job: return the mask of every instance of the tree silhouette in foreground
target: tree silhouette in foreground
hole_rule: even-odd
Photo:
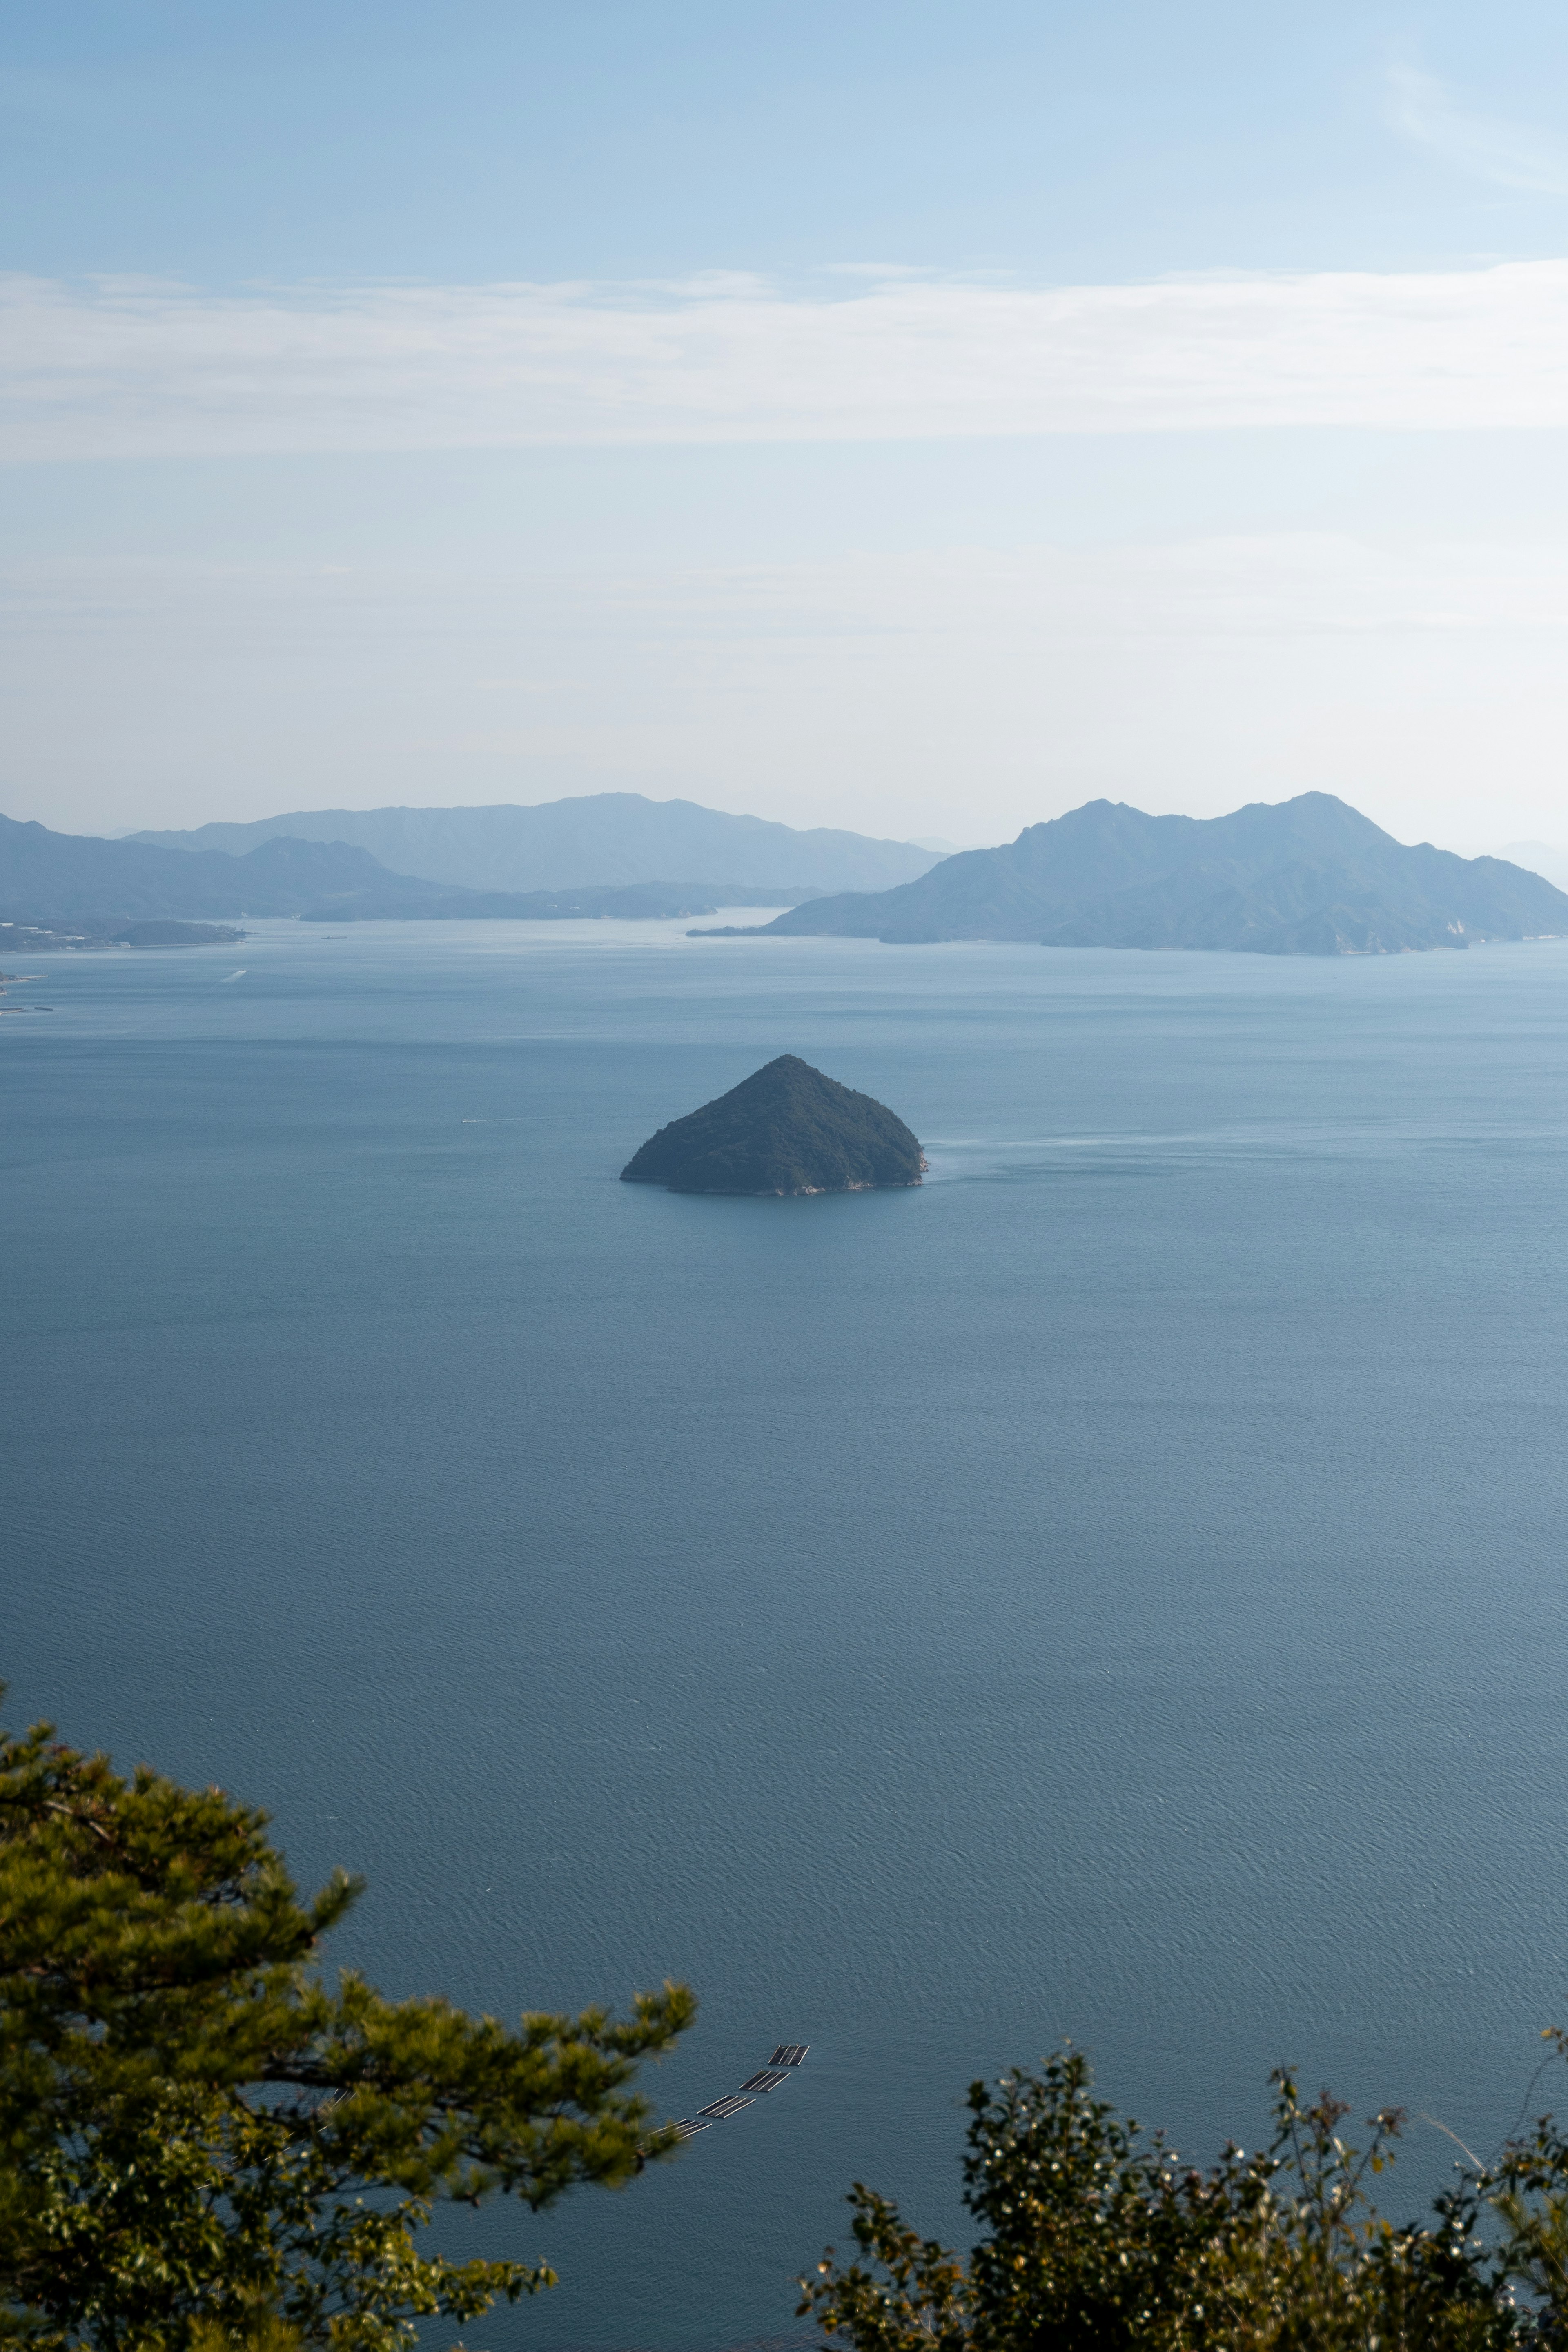
[[[359,1885],[341,1873],[313,1899],[301,1901],[266,1834],[267,1816],[214,1790],[191,1791],[142,1768],[126,1780],[108,1762],[59,1746],[43,1724],[19,1738],[0,1733],[0,2342],[133,2352],[186,2352],[261,2336],[361,2352],[399,2352],[420,2316],[469,2317],[554,2283],[547,2266],[422,2254],[416,2241],[436,2201],[511,2196],[537,2211],[583,2182],[617,2188],[675,2146],[629,2085],[638,2062],[664,2052],[692,2020],[694,1998],[679,1985],[635,1998],[630,2017],[525,2015],[515,2031],[433,1997],[393,2003],[352,1972],[330,1987],[316,1969],[319,1943],[354,1903]]]

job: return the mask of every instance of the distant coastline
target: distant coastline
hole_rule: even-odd
[[[113,917],[46,922],[16,919],[0,923],[0,948],[28,954],[104,950],[116,948],[161,949],[237,943],[248,937],[245,929],[234,926],[163,919],[133,921]]]

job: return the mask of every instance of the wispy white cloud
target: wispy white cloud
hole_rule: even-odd
[[[1440,80],[1402,63],[1390,68],[1388,78],[1388,115],[1393,127],[1411,142],[1430,150],[1473,176],[1518,191],[1568,195],[1568,149],[1530,127],[1470,112],[1457,103]]]
[[[16,277],[0,280],[0,447],[14,459],[258,451],[935,437],[1310,425],[1439,428],[1568,425],[1568,259],[1439,273],[1225,276],[1047,289],[906,276],[793,293],[759,279],[723,274],[677,287],[572,283],[295,289],[219,295],[124,278],[76,286]]]
[[[1568,260],[1425,275],[1257,275],[1039,289],[915,277],[795,292],[732,274],[668,285],[393,285],[214,294],[125,277],[73,286],[23,277],[0,279],[0,446],[12,459],[642,442],[860,440],[1295,425],[1568,426]]]

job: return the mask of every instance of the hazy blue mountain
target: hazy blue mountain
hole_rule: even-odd
[[[0,818],[0,916],[13,920],[92,918],[168,919],[232,916],[301,916],[308,919],[660,917],[710,914],[721,905],[792,903],[805,892],[735,883],[666,883],[563,892],[468,891],[391,872],[361,846],[278,835],[238,856],[221,850],[177,851],[140,840],[116,841],[58,834],[40,825]]]
[[[669,876],[740,876],[752,890],[879,890],[914,878],[932,866],[936,854],[908,844],[821,828],[802,831],[754,817],[717,812],[683,800],[656,802],[636,793],[616,793],[524,805],[297,812],[247,824],[210,824],[188,832],[143,832],[132,837],[141,843],[189,852],[219,850],[239,855],[279,835],[357,845],[398,873],[463,887],[528,892],[664,882]]]
[[[111,915],[133,919],[198,919],[300,914],[331,899],[395,888],[429,895],[431,887],[389,875],[362,849],[279,838],[239,858],[212,850],[193,856],[147,844],[58,834],[38,824],[0,817],[0,915],[15,919]]]
[[[1352,954],[1463,946],[1481,940],[1568,935],[1568,897],[1538,875],[1496,858],[1466,859],[1426,845],[1406,847],[1333,795],[1313,792],[1278,805],[1253,803],[1220,819],[1155,816],[1103,799],[1023,832],[1012,845],[956,855],[909,885],[873,894],[837,895],[798,907],[762,929],[772,933],[873,937],[889,942],[957,940],[1034,940],[1051,945],[1226,950],[1279,953]]]
[[[1568,848],[1532,840],[1506,843],[1489,854],[1540,875],[1561,888],[1568,889]]]

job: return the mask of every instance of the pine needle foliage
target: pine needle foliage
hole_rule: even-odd
[[[554,2283],[547,2265],[423,2253],[416,2236],[437,2202],[512,2196],[537,2211],[584,2182],[618,2189],[675,2145],[629,2085],[639,2062],[664,2052],[691,2021],[695,2001],[679,1985],[636,1997],[629,2016],[525,2014],[514,2029],[431,1997],[392,2003],[353,1973],[327,1983],[317,1953],[361,1890],[341,1872],[314,1898],[301,1899],[267,1834],[267,1816],[214,1790],[190,1790],[143,1768],[123,1780],[106,1760],[58,1744],[47,1724],[0,1739],[0,2344],[71,2352],[209,2352],[220,2342],[330,2345],[338,2352],[405,2352],[419,2316],[472,2317]]]
[[[1426,2225],[1394,2226],[1377,2211],[1371,2189],[1392,2162],[1404,2119],[1396,2109],[1373,2116],[1363,2147],[1342,2137],[1347,2108],[1326,2094],[1307,2105],[1289,2072],[1276,2073],[1274,2139],[1252,2156],[1232,2145],[1207,2173],[1184,2167],[1169,2146],[1096,2097],[1083,2054],[1062,2049],[1040,2069],[972,2085],[963,2200],[984,2231],[967,2261],[907,2227],[894,2204],[858,2182],[850,2194],[857,2253],[843,2264],[830,2247],[814,2276],[802,2280],[801,2315],[813,2315],[828,2340],[857,2352],[1505,2352],[1568,2347],[1568,2142],[1544,2116],[1530,2140],[1510,2146],[1494,2167],[1464,2167]]]

